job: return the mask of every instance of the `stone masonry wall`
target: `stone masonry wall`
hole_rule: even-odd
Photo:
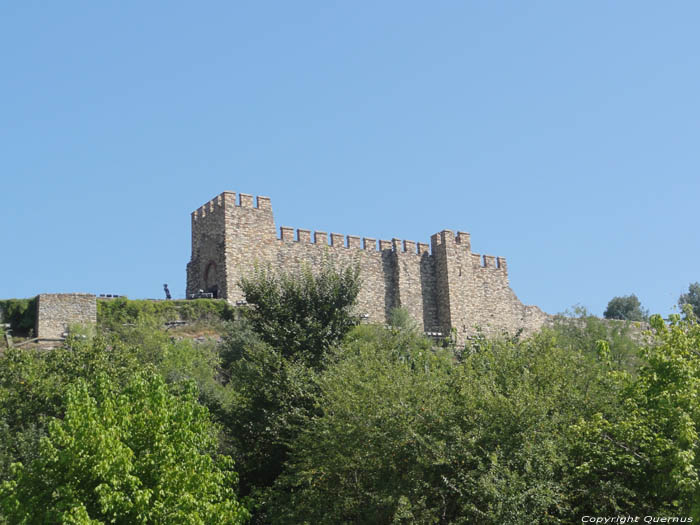
[[[469,233],[444,230],[432,236],[431,245],[397,239],[377,241],[371,238],[282,227],[278,238],[269,197],[257,197],[256,206],[252,195],[224,192],[192,213],[192,256],[187,268],[187,295],[201,290],[208,291],[233,303],[244,298],[237,284],[240,278],[251,274],[257,265],[276,270],[296,271],[305,265],[316,271],[326,259],[340,265],[359,264],[362,283],[357,305],[357,314],[367,314],[370,323],[386,323],[391,309],[401,305],[425,331],[456,332],[459,342],[476,332],[477,327],[487,333],[515,333],[521,330],[527,333],[537,330],[549,316],[536,307],[523,305],[509,287],[506,261],[503,257],[483,256],[472,253]]]
[[[95,295],[89,294],[72,293],[70,294],[41,294],[37,296],[36,336],[42,339],[60,339],[71,324],[96,324],[97,311]]]

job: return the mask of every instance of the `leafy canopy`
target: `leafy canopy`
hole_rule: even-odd
[[[618,410],[609,413],[601,412],[573,427],[572,453],[574,487],[587,487],[587,491],[571,491],[578,512],[612,513],[633,508],[639,514],[665,513],[700,518],[700,365],[700,327],[693,318],[681,320],[680,314],[673,314],[668,325],[656,314],[650,320],[656,343],[642,349],[644,364],[634,378],[614,370],[611,375],[622,388],[618,400]]]
[[[357,322],[352,312],[360,288],[359,267],[353,266],[337,269],[327,260],[316,275],[306,266],[298,272],[284,272],[278,273],[258,268],[252,277],[241,279],[240,284],[247,302],[253,306],[248,312],[253,328],[263,341],[282,353],[284,357],[300,358],[312,367],[320,366],[325,352],[340,342],[344,336]]]
[[[230,457],[211,458],[217,444],[215,429],[209,419],[208,410],[196,401],[196,388],[189,382],[175,394],[155,372],[146,371],[137,374],[121,392],[103,373],[97,380],[97,393],[92,395],[86,381],[80,380],[68,388],[65,417],[50,424],[49,435],[41,440],[38,457],[25,467],[20,463],[13,465],[12,479],[4,482],[0,490],[0,500],[4,513],[11,522],[32,523],[183,523],[242,523],[247,517],[247,511],[237,502],[232,489],[236,482]]]
[[[604,313],[605,319],[614,319],[632,321],[642,321],[646,320],[648,316],[648,312],[642,308],[641,304],[636,295],[632,294],[628,296],[617,296],[610,300]]]
[[[362,325],[351,332],[339,352],[339,360],[324,371],[319,378],[319,415],[311,420],[293,441],[289,462],[275,486],[273,523],[378,523],[465,523],[501,524],[574,522],[575,517],[567,513],[566,455],[568,447],[566,432],[579,416],[589,417],[612,399],[615,391],[597,381],[599,367],[584,355],[557,348],[548,335],[528,342],[483,341],[457,361],[449,349],[435,349],[423,336]]]
[[[683,294],[679,297],[678,303],[681,308],[687,304],[691,306],[693,312],[696,317],[700,317],[700,282],[690,283],[689,287],[688,292]]]

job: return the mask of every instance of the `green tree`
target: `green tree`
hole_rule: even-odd
[[[260,338],[287,357],[300,358],[312,367],[322,366],[323,356],[327,350],[341,341],[344,336],[357,322],[352,310],[359,292],[360,283],[358,265],[337,269],[329,262],[325,262],[319,272],[315,274],[306,266],[296,273],[283,272],[278,273],[258,268],[252,277],[241,279],[240,284],[247,302],[253,307],[247,312],[253,328]]]
[[[628,296],[617,296],[610,300],[604,313],[605,319],[614,319],[632,321],[645,321],[648,317],[648,312],[642,308],[641,304],[636,295],[632,294]]]
[[[33,332],[35,326],[36,316],[36,298],[30,299],[10,299],[0,300],[0,322],[10,324],[15,336],[26,336]]]
[[[700,282],[690,283],[689,287],[688,292],[683,294],[679,297],[678,303],[681,308],[687,304],[691,306],[693,312],[696,317],[700,317]]]
[[[246,347],[241,357],[231,362],[226,372],[230,377],[229,386],[235,396],[230,408],[222,411],[220,418],[232,443],[241,482],[241,495],[246,496],[251,495],[260,507],[257,512],[256,522],[264,521],[266,495],[264,490],[271,485],[279,475],[288,456],[289,444],[315,413],[317,393],[316,372],[302,362],[285,358],[264,342],[259,341]]]
[[[10,521],[18,523],[205,523],[242,523],[247,517],[247,512],[237,501],[232,489],[236,482],[230,457],[213,457],[217,443],[215,430],[204,407],[198,403],[196,388],[189,382],[175,394],[158,375],[151,371],[138,373],[121,392],[103,373],[97,380],[96,394],[92,395],[86,381],[80,380],[68,388],[65,417],[50,424],[49,435],[41,440],[38,458],[27,465],[14,464],[12,479],[3,483],[0,494],[3,511]]]
[[[622,387],[618,396],[618,409],[610,413],[602,411],[572,427],[572,450],[569,456],[574,467],[571,475],[572,485],[570,491],[573,506],[578,512],[617,513],[667,513],[675,515],[690,515],[700,520],[700,352],[700,327],[692,316],[684,320],[677,314],[673,314],[668,327],[658,314],[649,319],[656,339],[654,344],[642,349],[645,363],[635,377],[613,370],[610,375]]]
[[[261,523],[267,520],[267,490],[279,475],[288,456],[289,444],[310,418],[316,413],[316,374],[327,365],[332,351],[357,321],[352,311],[359,289],[359,271],[357,267],[336,268],[326,261],[319,272],[313,273],[307,267],[296,273],[276,273],[259,268],[254,275],[240,283],[250,307],[243,319],[234,322],[221,347],[223,374],[233,395],[232,403],[221,410],[220,417],[230,439],[240,474],[242,495],[249,496],[257,507],[254,520]]]
[[[581,416],[587,419],[614,401],[616,392],[603,372],[602,364],[585,355],[557,347],[551,333],[527,341],[479,341],[477,347],[467,349],[459,363],[448,350],[431,348],[431,343],[418,335],[408,339],[403,332],[362,325],[349,334],[336,362],[320,376],[319,415],[307,423],[293,443],[288,467],[275,485],[273,523],[460,523],[507,524],[572,522],[564,473],[567,462],[568,430]]]

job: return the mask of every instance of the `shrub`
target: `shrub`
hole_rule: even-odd
[[[224,300],[206,299],[167,301],[130,300],[123,297],[109,300],[97,300],[97,315],[98,325],[107,328],[114,328],[123,324],[134,324],[138,322],[145,322],[162,323],[179,320],[190,321],[228,321],[234,318],[234,308]]]
[[[30,334],[34,329],[36,322],[36,298],[30,299],[12,299],[0,300],[0,317],[3,323],[9,323],[15,335],[26,336]]]

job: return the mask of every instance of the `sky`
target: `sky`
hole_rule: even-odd
[[[43,2],[22,0],[0,3],[0,299],[52,292],[113,293],[135,298],[161,298],[167,282],[174,297],[185,297],[186,264],[190,256],[190,213],[224,190],[270,196],[277,225],[387,239],[396,238],[425,242],[443,228],[470,232],[474,252],[507,257],[511,287],[522,301],[554,314],[580,304],[600,316],[612,297],[635,293],[651,313],[671,314],[679,295],[700,278],[700,230],[697,225],[700,180],[700,3],[631,1],[602,2],[514,1],[250,2]]]

